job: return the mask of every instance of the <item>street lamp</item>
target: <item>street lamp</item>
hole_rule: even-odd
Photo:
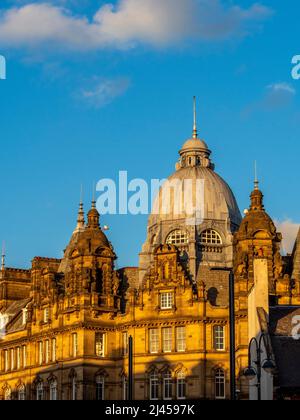
[[[262,347],[263,338],[266,337],[266,334],[262,334],[260,337],[259,342],[255,337],[250,340],[249,346],[248,357],[249,363],[248,368],[244,370],[244,375],[248,380],[250,382],[256,378],[257,378],[258,399],[260,402],[262,398],[261,391],[261,386],[262,370],[269,374],[271,374],[274,372],[275,368],[274,362],[271,359],[268,349],[267,350],[267,359],[262,363],[262,356],[263,352]],[[252,357],[251,350],[253,342],[256,347],[257,360],[252,362]],[[252,363],[256,364],[257,368],[252,367]]]

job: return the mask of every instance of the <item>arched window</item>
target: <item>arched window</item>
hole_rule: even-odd
[[[201,244],[208,245],[222,245],[222,239],[219,233],[214,230],[210,229],[208,229],[201,233],[200,240]]]
[[[44,389],[43,382],[39,382],[36,387],[36,399],[39,401],[44,399]]]
[[[183,372],[179,372],[177,376],[177,399],[180,400],[186,399],[186,378],[184,373]]]
[[[18,400],[22,401],[25,400],[26,400],[26,388],[24,384],[23,384],[18,387]]]
[[[215,373],[215,395],[216,399],[225,399],[226,397],[226,391],[225,387],[226,383],[225,378],[225,373],[223,369],[217,369]]]
[[[9,387],[7,387],[4,392],[4,400],[10,400],[12,399],[12,395],[11,390]]]
[[[104,393],[105,387],[105,379],[103,375],[97,375],[96,380],[96,400],[99,401],[103,401],[105,398],[105,391]]]
[[[175,230],[169,234],[166,240],[166,243],[170,245],[175,245],[177,246],[184,245],[188,244],[188,235],[186,231],[180,230]]]
[[[52,379],[50,383],[50,400],[55,401],[57,400],[57,381],[56,379]]]

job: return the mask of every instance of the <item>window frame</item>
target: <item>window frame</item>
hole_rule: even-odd
[[[215,399],[218,400],[225,400],[226,398],[226,373],[223,368],[222,370],[221,368],[215,371],[214,379],[215,385]],[[218,395],[221,388],[224,392],[223,395]],[[221,379],[223,379],[222,383],[221,380]]]
[[[189,237],[188,232],[182,229],[175,229],[169,233],[166,239],[166,244],[170,245],[181,246],[185,246],[189,244]]]
[[[165,292],[161,292],[160,295],[160,309],[163,310],[169,310],[173,309],[175,300],[174,293],[173,291],[169,291]]]
[[[154,373],[151,373],[149,383],[149,399],[152,401],[158,401],[159,399],[159,378],[157,373],[156,372],[152,372]],[[153,395],[153,390],[155,390],[155,395]]]
[[[178,353],[182,353],[185,352],[187,347],[186,342],[186,327],[184,326],[180,326],[182,327],[176,327],[176,350]],[[179,332],[180,332],[184,331],[182,332],[184,332],[182,336],[181,338]],[[180,343],[184,345],[181,347],[180,347]]]
[[[177,375],[176,382],[176,390],[177,400],[186,400],[187,398],[187,389],[186,376],[183,372],[179,372]],[[184,392],[182,393],[180,392],[184,390]],[[184,396],[181,395],[184,394]]]
[[[166,373],[163,378],[163,400],[168,401],[172,400],[173,398],[173,380],[171,372],[166,372]],[[168,388],[169,396],[165,395],[168,393],[166,391]]]
[[[202,231],[200,235],[200,241],[201,245],[210,246],[221,246],[223,245],[223,241],[221,235],[216,230],[212,229],[207,229],[203,231]]]
[[[162,328],[162,349],[163,353],[172,353],[173,349],[173,328],[171,327],[164,327],[166,328]],[[168,333],[167,335],[166,337],[166,333]]]
[[[226,333],[225,326],[219,325],[217,325],[213,327],[213,347],[215,351],[220,352],[225,352],[226,350]]]
[[[159,329],[157,328],[153,328],[149,329],[149,350],[150,354],[158,354],[160,350]],[[155,334],[152,333],[156,332],[155,333]],[[155,342],[154,340],[155,338]]]
[[[95,353],[96,357],[103,358],[105,357],[106,351],[106,334],[102,332],[96,332],[95,335]],[[98,340],[99,337],[101,337],[101,340]],[[102,345],[101,343],[102,340]],[[101,351],[100,349],[101,347]]]

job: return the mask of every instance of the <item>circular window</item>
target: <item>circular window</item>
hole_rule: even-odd
[[[166,240],[166,242],[167,244],[179,246],[180,245],[184,245],[188,244],[188,236],[187,232],[180,230],[175,230],[169,234]]]
[[[221,237],[217,231],[210,229],[203,231],[200,237],[200,240],[201,244],[210,245],[222,245],[222,241]]]

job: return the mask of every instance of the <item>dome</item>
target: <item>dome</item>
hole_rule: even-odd
[[[190,150],[204,150],[208,151],[208,147],[204,140],[196,139],[192,138],[194,139],[188,139],[184,144],[180,153]]]
[[[161,222],[184,219],[197,219],[200,217],[204,219],[230,221],[238,227],[241,221],[241,215],[235,198],[232,191],[226,182],[216,173],[212,169],[200,166],[184,167],[177,171],[169,177],[167,181],[162,187],[154,203],[152,213],[149,219],[148,227],[151,228],[152,226]],[[185,192],[181,195],[188,194],[194,208],[190,213],[190,207],[183,204],[181,208],[177,206],[176,200],[181,191]],[[177,188],[180,189],[182,185],[182,190],[178,193],[173,190]]]

